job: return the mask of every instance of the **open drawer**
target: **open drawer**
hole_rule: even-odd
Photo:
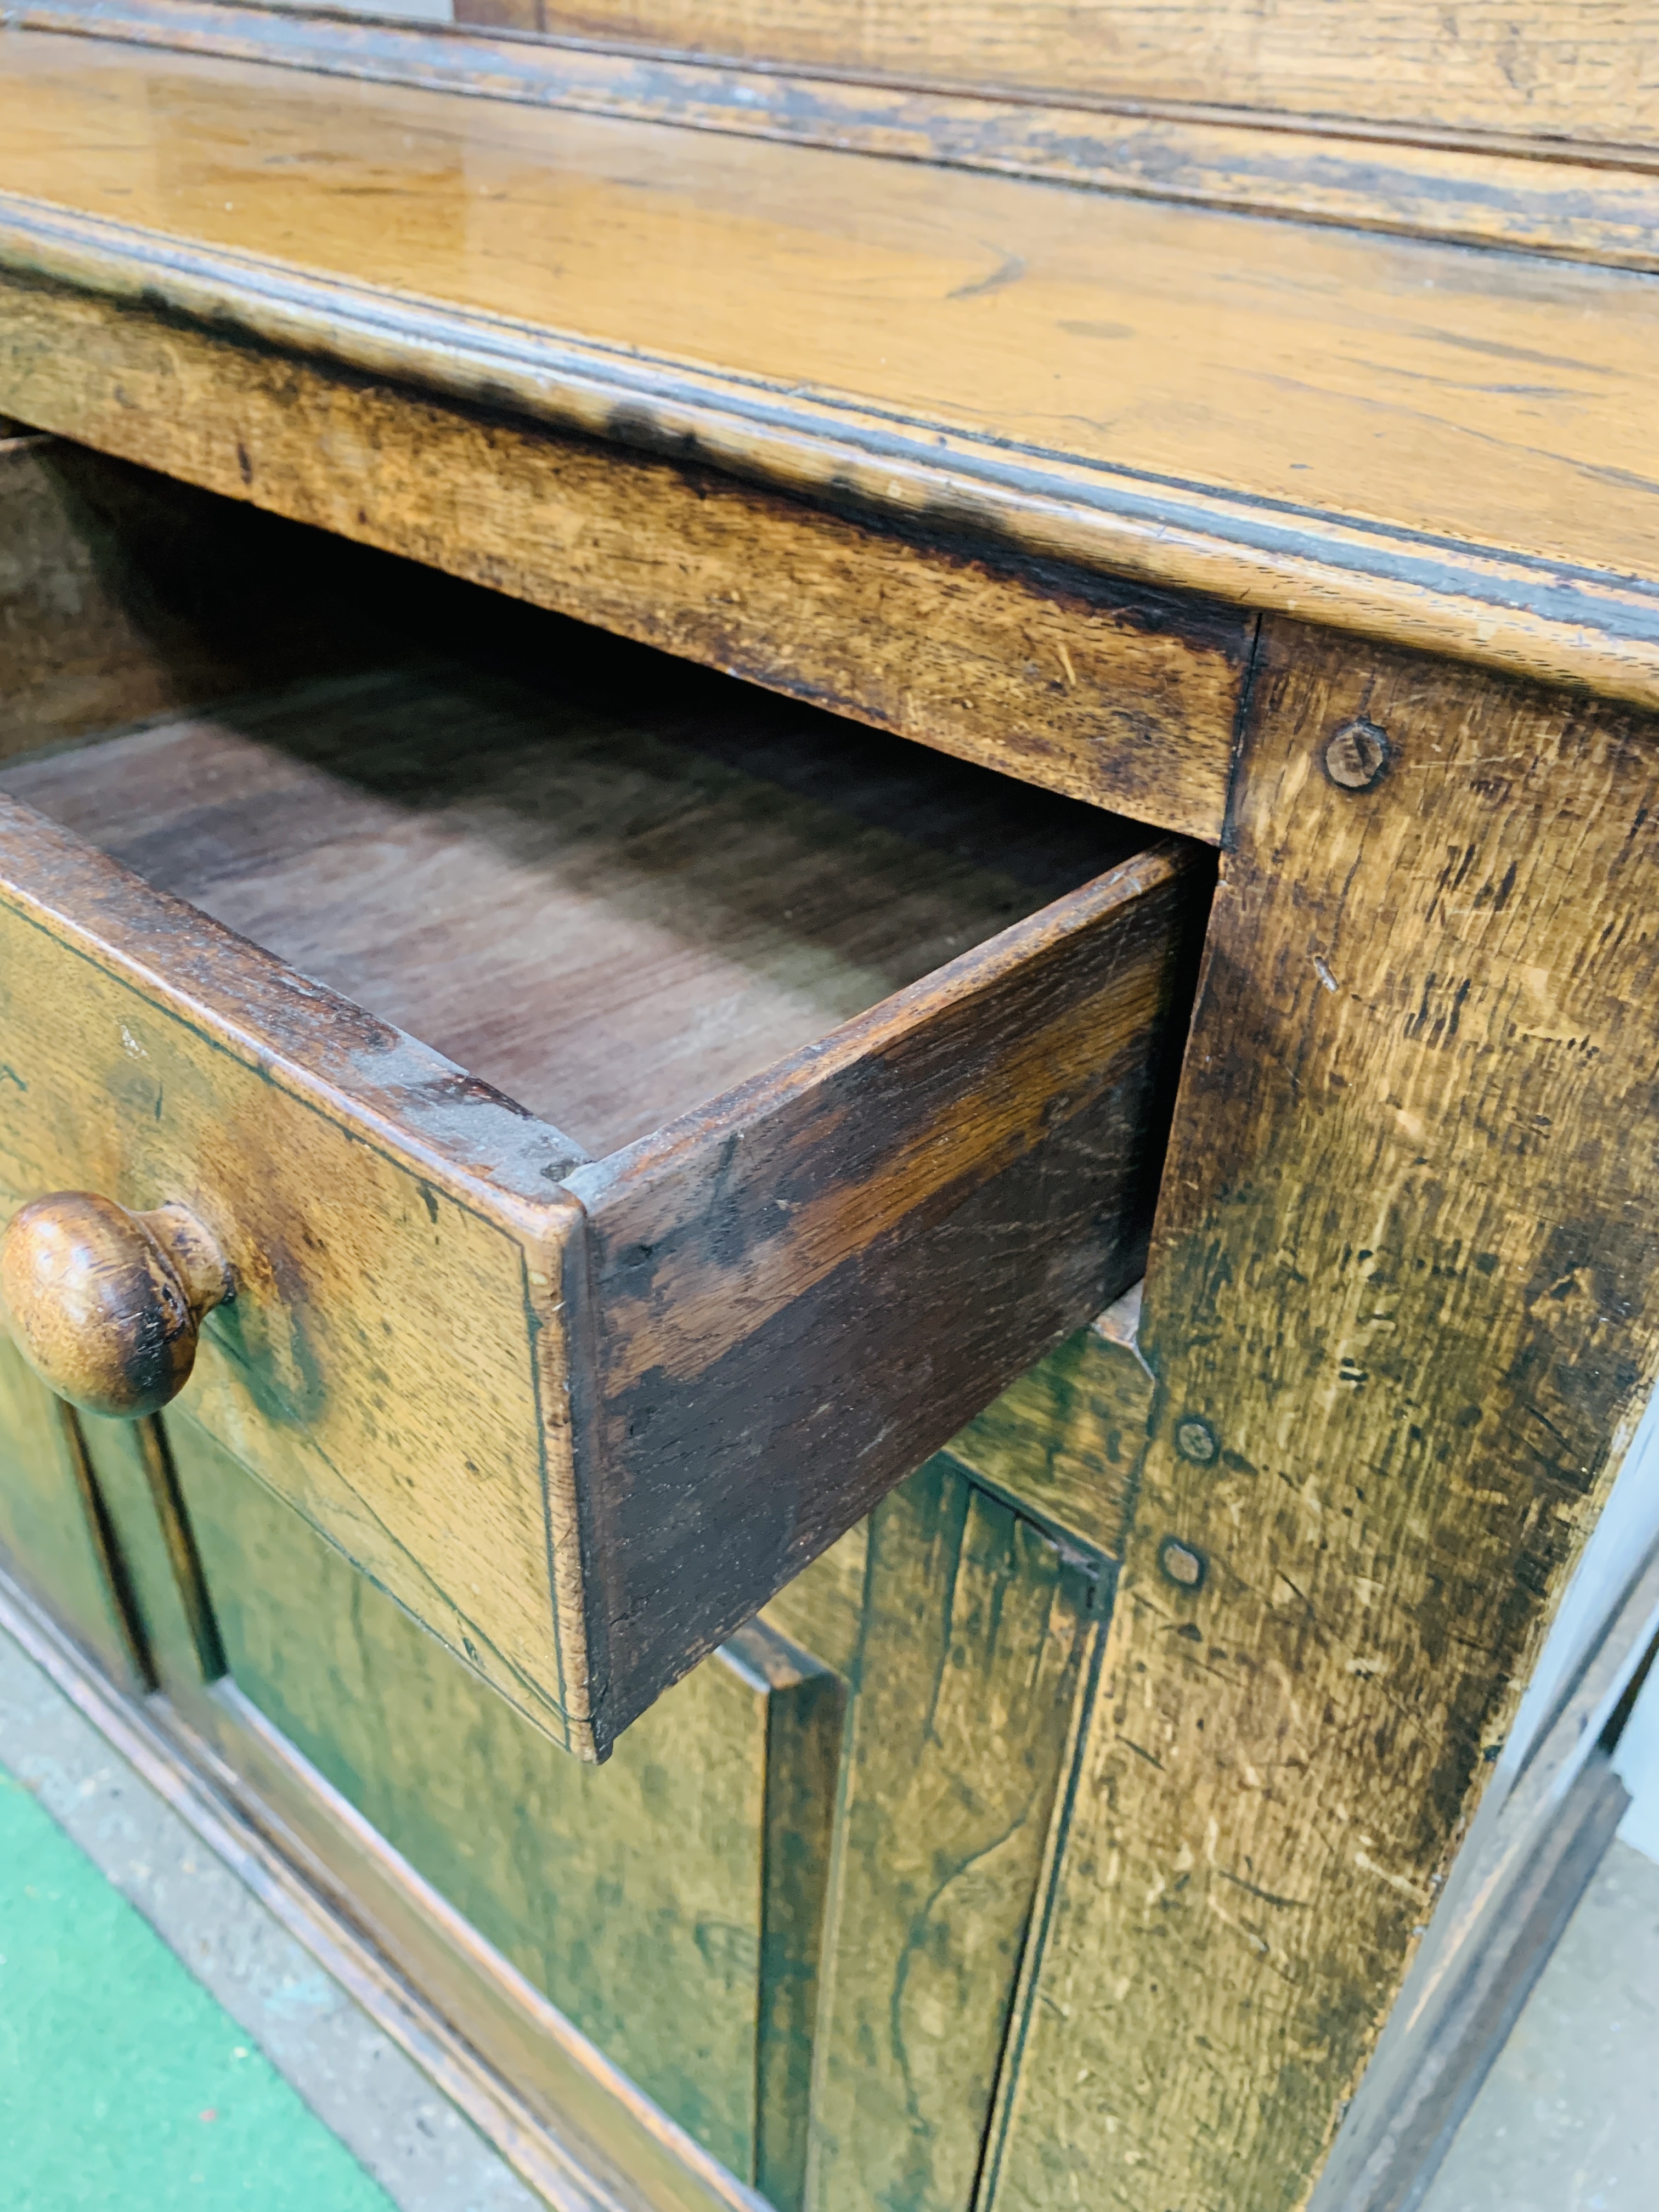
[[[4,1267],[14,1331],[55,1387],[96,1408],[143,1411],[169,1395],[424,1625],[557,1738],[589,1757],[1056,1340],[1118,1293],[1141,1266],[1209,871],[1206,855],[1103,813],[48,441],[0,446],[4,727],[0,761],[0,1177],[9,1217]]]

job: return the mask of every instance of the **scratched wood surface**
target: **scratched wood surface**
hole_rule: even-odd
[[[981,2151],[1075,1704],[1108,1595],[1077,1554],[968,1482],[942,1456],[920,1471],[872,1516],[827,1933],[824,1996],[820,2011],[807,2203],[817,2212],[902,2207],[904,2212],[953,2212],[973,2203]]]
[[[568,1759],[496,1701],[188,1421],[167,1425],[232,1677],[343,1794],[520,1970],[658,2101],[742,2179],[754,2179],[762,2024],[768,1791],[791,1797],[790,1777],[769,1771],[769,1707],[799,1687],[769,1688],[754,1665],[714,1660],[668,1695],[600,1770]],[[828,1805],[820,1793],[798,1832],[804,1852],[828,1852]],[[799,1949],[769,1960],[776,1977],[816,1973],[817,1925]]]
[[[12,30],[0,90],[0,260],[16,273],[236,327],[253,339],[630,446],[684,451],[781,487],[883,513],[932,538],[991,526],[1031,551],[1275,607],[1648,699],[1659,695],[1652,489],[1626,464],[1653,410],[1655,292],[1634,273],[1092,196],[1025,180],[222,60]],[[149,458],[216,444],[224,488],[258,489],[264,456],[246,443],[244,475],[226,407],[255,374],[198,344],[210,403],[158,422],[125,366],[126,423],[67,339],[62,303],[21,325],[0,406]],[[372,477],[375,442],[360,429],[311,474]],[[373,530],[368,502],[336,489],[343,527]]]
[[[1138,819],[1213,841],[1219,836],[1231,738],[1252,623],[1236,610],[1181,601],[1056,562],[1034,569],[972,531],[954,543],[879,528],[700,469],[566,438],[267,355],[124,304],[16,285],[0,272],[5,334],[0,380],[37,422],[182,479],[418,561]]]
[[[1265,0],[1111,0],[1082,15],[1060,1],[929,0],[919,7],[884,0],[852,9],[832,0],[798,8],[761,0],[457,0],[457,19],[696,52],[927,81],[1133,100],[1286,111],[1356,120],[1647,146],[1659,145],[1659,74],[1644,16],[1623,0],[1535,0],[1522,10],[1486,0],[1449,12],[1425,0],[1403,0],[1381,15],[1353,0],[1267,4]]]
[[[40,816],[0,799],[6,898],[0,905],[0,1051],[10,1073],[3,1174],[9,1206],[54,1189],[91,1188],[136,1209],[186,1203],[213,1231],[234,1270],[238,1297],[208,1321],[188,1395],[206,1421],[400,1601],[558,1734],[585,1714],[575,1684],[562,1684],[544,1489],[546,1436],[525,1314],[538,1228],[557,1236],[556,1202],[526,1203],[487,1181],[490,1152],[529,1176],[520,1133],[537,1134],[541,1164],[562,1164],[571,1149],[440,1060],[179,906],[169,904]],[[403,1470],[412,1460],[426,1480],[411,1486]]]
[[[762,1603],[948,1436],[946,1407],[968,1416],[1142,1272],[1142,1215],[1160,1156],[1207,871],[1159,846],[1109,872],[750,1087],[566,1180],[586,1209],[592,1283],[605,1325],[596,1340],[592,1421],[615,1479],[595,1500],[596,1577],[608,1578],[616,1713],[696,1639],[700,1620],[727,1632],[708,1598]],[[807,1455],[836,1470],[833,1486],[799,1480]]]
[[[1656,1241],[1646,1186],[1654,1139],[1656,759],[1652,724],[1562,695],[1480,684],[1453,668],[1274,625],[1257,687],[1146,1289],[1141,1342],[1159,1390],[1042,1979],[989,2203],[1001,2212],[1074,2202],[1151,2211],[1171,2204],[1297,2204],[1401,1979],[1656,1366]]]
[[[209,1681],[217,1667],[476,1929],[703,2144],[777,2205],[969,2212],[1012,1992],[1029,1936],[1047,1836],[1109,1591],[1103,1569],[978,1487],[941,1455],[781,1595],[777,1606],[671,1692],[598,1771],[563,1758],[348,1566],[186,1417],[156,1425],[88,1424],[92,1468],[112,1523],[146,1655],[180,1716],[257,1786],[270,1777]],[[796,1640],[805,1629],[835,1655],[832,1668]],[[216,1639],[205,1653],[192,1612],[206,1612]],[[821,1948],[828,1943],[835,1971],[820,2001]]]
[[[1135,1347],[1139,1297],[1133,1292],[1021,1376],[949,1443],[951,1457],[1045,1520],[1116,1558],[1121,1554],[1153,1401],[1154,1381]]]

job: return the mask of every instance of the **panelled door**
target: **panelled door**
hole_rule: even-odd
[[[1097,1324],[1053,1354],[626,1732],[607,1765],[586,1767],[541,1736],[183,1413],[131,1425],[70,1415],[0,1344],[0,1538],[11,1573],[125,1692],[149,1692],[153,1714],[257,1791],[274,1741],[319,1801],[345,1804],[469,1923],[482,1961],[504,1960],[709,2154],[781,2212],[970,2212],[980,2193],[1042,1933],[1045,1885],[1070,1803],[1073,1748],[1095,1683],[1121,1513],[1152,1389],[1128,1340]],[[510,2081],[518,2060],[489,2053]]]

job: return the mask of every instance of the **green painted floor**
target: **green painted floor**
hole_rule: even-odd
[[[390,2200],[149,1926],[19,1783],[0,1771],[0,2208],[9,2212],[171,2212],[174,2207],[246,2207],[246,2212],[391,2212]]]

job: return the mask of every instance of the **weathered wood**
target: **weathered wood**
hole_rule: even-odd
[[[433,622],[456,657],[439,659],[399,640],[374,672],[240,698],[215,713],[3,769],[0,784],[143,876],[446,1054],[597,1153],[617,1150],[755,1074],[1109,868],[1145,841],[1129,823],[768,696],[544,617],[496,624],[453,586],[434,595]]]
[[[781,2149],[805,2125],[805,2086],[796,2068],[763,2063],[763,2045],[816,1974],[819,1920],[809,1909],[793,1924],[788,1906],[822,1889],[840,1732],[835,1681],[757,1629],[735,1656],[698,1669],[630,1733],[602,1771],[569,1760],[488,1692],[187,1422],[170,1423],[179,1472],[232,1674],[240,1688],[473,1926],[653,2099],[741,2178],[754,2179],[763,2084],[799,2100],[799,2113],[773,2112],[768,2135]],[[797,1869],[804,1895],[792,1901],[784,1869],[767,1866],[769,1832],[786,1826],[810,1863]]]
[[[942,1458],[925,1468],[879,1508],[870,1522],[866,1580],[831,1899],[814,2110],[814,2146],[807,2202],[817,2212],[857,2212],[869,2205],[902,2206],[905,2212],[965,2212],[973,2201],[983,2136],[1076,1698],[1085,1682],[1106,1595],[1086,1563],[965,1480]]]
[[[181,905],[14,803],[0,799],[15,1201],[76,1187],[131,1212],[185,1206],[222,1252],[236,1293],[205,1328],[187,1402],[210,1431],[531,1717],[594,1755],[662,1688],[742,1622],[1034,1357],[1139,1268],[1206,863],[1190,847],[1140,853],[1125,823],[1034,791],[1009,805],[982,771],[878,740],[522,611],[522,630],[427,577],[405,619],[449,635],[460,659],[361,673],[8,768],[6,780],[201,905]],[[552,1119],[539,1121],[380,1020],[408,1022]],[[362,994],[373,1016],[213,926],[204,908],[274,944],[308,973]],[[368,606],[384,609],[386,568],[360,550]],[[585,1169],[571,1129],[610,1156]]]
[[[212,1237],[185,1207],[169,1203],[150,1212],[133,1213],[94,1194],[60,1191],[32,1200],[15,1212],[0,1238],[0,1299],[15,1344],[50,1389],[78,1409],[109,1417],[132,1418],[153,1413],[176,1396],[190,1376],[203,1318],[234,1295],[234,1284]]]
[[[0,407],[275,506],[296,473],[347,534],[385,529],[390,504],[408,550],[479,538],[477,479],[422,437],[432,398],[488,408],[495,431],[516,422],[727,469],[786,495],[885,519],[933,578],[932,548],[981,556],[988,545],[1267,607],[1640,702],[1659,699],[1653,490],[1626,462],[1655,407],[1655,292],[1643,275],[1182,208],[856,155],[13,30],[0,82],[0,263],[12,272]],[[750,532],[712,594],[684,592],[678,527],[659,523],[619,544],[623,580],[648,564],[683,580],[672,594],[606,590],[636,629],[647,608],[718,605],[751,646],[718,656],[765,681],[786,681],[804,629],[819,672],[850,669],[889,625],[878,595],[804,623],[799,588],[773,599]],[[909,619],[884,680],[902,697],[909,665],[936,671],[911,729],[950,728],[966,691],[928,652],[929,622]],[[1170,720],[1118,694],[1112,760],[1158,751]],[[212,149],[197,165],[152,160],[155,129]],[[997,662],[1033,658],[1005,605]],[[1028,723],[1037,699],[1023,678],[998,704]],[[598,501],[554,522],[582,550]],[[402,422],[393,495],[380,423]],[[326,404],[368,378],[379,405]],[[1057,651],[1042,681],[1069,691]]]
[[[1652,726],[1607,708],[1274,624],[1256,688],[1147,1285],[1141,1343],[1159,1391],[1050,1942],[993,2205],[1247,2203],[1258,2212],[1297,2203],[1389,2004],[1655,1364],[1659,1287],[1646,1178],[1653,1143],[1654,872],[1659,817]]]
[[[1073,562],[1024,561],[970,520],[952,532],[915,516],[883,527],[701,467],[594,442],[246,345],[139,307],[16,282],[0,269],[0,391],[41,424],[221,493],[389,550],[1081,799],[1212,842],[1219,836],[1231,738],[1252,622],[1237,611],[1095,574]]]
[[[124,1688],[147,1687],[146,1667],[122,1601],[106,1525],[88,1474],[74,1417],[37,1381],[8,1339],[0,1334],[0,1551],[15,1573]]]
[[[1179,855],[1154,848],[877,1009],[774,1073],[623,1154],[570,1171],[566,1184],[586,1207],[592,1292],[605,1324],[594,1340],[592,1429],[614,1480],[593,1500],[594,1576],[607,1584],[616,1721],[625,1725],[635,1692],[705,1634],[728,1632],[941,1442],[940,1410],[980,1404],[1139,1274],[1145,1247],[1139,1212],[1166,1118],[1160,1060],[1185,1014],[1190,878]],[[799,1480],[807,1460],[836,1469],[834,1486]]]
[[[560,1237],[577,1216],[540,1172],[562,1168],[574,1149],[443,1061],[137,881],[27,810],[1,799],[0,1052],[8,1070],[4,1189],[12,1204],[59,1188],[89,1187],[137,1208],[185,1202],[215,1235],[239,1289],[205,1330],[188,1397],[219,1434],[414,1612],[556,1733],[586,1723],[579,1677],[562,1682],[548,1558],[547,1455],[558,1451],[560,1395],[544,1390],[557,1334],[529,1340],[526,1302],[556,1308]]]
[[[638,2090],[463,1920],[228,1680],[192,1701],[188,1722],[170,1700],[123,1694],[16,1581],[0,1568],[0,1624],[86,1717],[309,1952],[329,1977],[411,2058],[530,2185],[560,2212],[587,2212],[595,2202],[622,2212],[764,2212],[758,2200]]]
[[[1090,94],[1100,99],[1266,109],[1379,123],[1565,137],[1595,144],[1659,146],[1659,80],[1641,15],[1619,0],[1534,0],[1522,15],[1500,0],[1478,0],[1450,15],[1428,0],[1403,0],[1381,19],[1362,7],[1297,0],[1266,9],[1255,0],[1110,0],[1083,18],[1064,1],[928,0],[928,4],[847,7],[837,0],[793,7],[782,0],[458,0],[457,15],[568,34],[915,81]]]
[[[496,0],[462,0],[466,35],[425,21],[358,19],[213,0],[20,0],[11,19],[27,29],[90,31],[139,44],[550,107],[606,114],[1030,177],[1098,191],[1284,215],[1650,270],[1659,265],[1659,181],[1641,155],[1577,148],[1559,138],[1452,131],[1347,118],[1254,114],[1235,104],[1231,76],[1218,112],[1165,107],[1077,92],[1054,76],[1037,98],[790,71],[774,57],[754,67],[545,38],[492,35],[485,25],[541,28],[534,0],[521,15]],[[793,12],[777,51],[787,53],[800,18]]]

